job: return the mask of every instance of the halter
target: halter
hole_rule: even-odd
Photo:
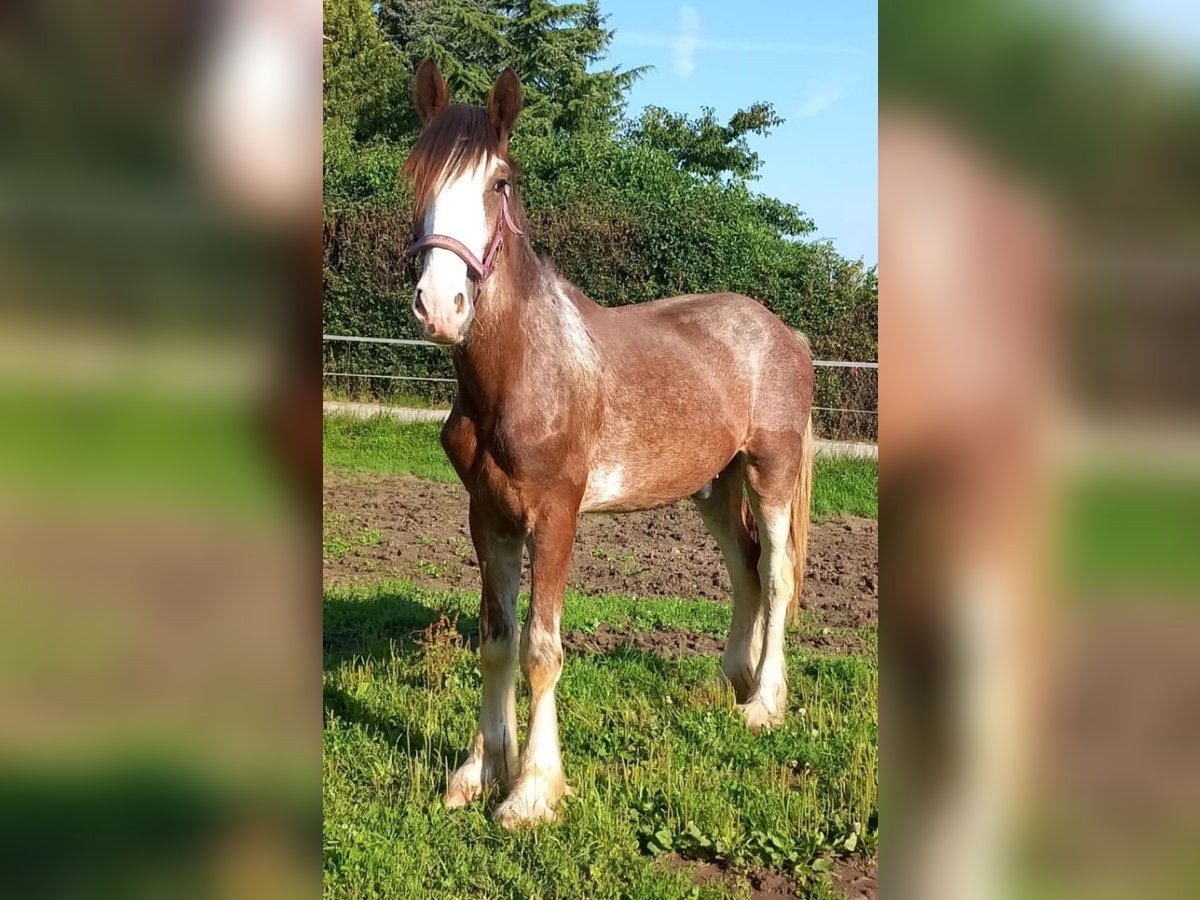
[[[406,253],[412,257],[432,248],[444,249],[453,252],[462,259],[475,281],[480,284],[491,274],[496,256],[503,241],[505,227],[520,237],[523,233],[513,218],[508,205],[509,186],[506,182],[500,193],[500,207],[495,230],[482,262],[475,255],[466,245],[454,238],[445,235],[429,234],[419,238],[408,246]]]

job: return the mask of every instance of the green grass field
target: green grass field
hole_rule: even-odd
[[[784,726],[756,737],[745,729],[720,678],[716,655],[668,659],[631,646],[600,654],[568,652],[558,693],[563,758],[572,795],[565,799],[559,824],[511,834],[490,820],[494,796],[471,808],[446,812],[439,798],[472,735],[481,699],[477,656],[464,642],[477,628],[478,597],[475,593],[429,591],[389,580],[363,586],[326,588],[324,604],[324,886],[329,898],[486,897],[693,898],[745,895],[750,887],[739,875],[764,867],[788,874],[802,896],[834,897],[825,873],[841,855],[874,853],[877,841],[877,646],[872,632],[864,656],[838,656],[802,649],[789,650],[790,710]],[[326,419],[326,465],[342,469],[413,474],[437,480],[454,479],[437,443],[438,426]],[[571,591],[564,606],[563,632],[588,632],[607,626],[632,633],[668,627],[721,636],[729,630],[730,606],[705,600],[595,597]],[[816,478],[825,514],[846,510],[874,514],[874,464],[822,462]],[[668,854],[717,863],[728,873],[724,882],[694,886],[688,871],[663,864]],[[527,713],[527,692],[518,691],[520,719]]]

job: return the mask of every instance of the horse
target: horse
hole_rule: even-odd
[[[443,802],[453,808],[472,803],[494,784],[505,793],[494,814],[505,828],[551,821],[567,788],[559,745],[555,692],[563,664],[560,622],[578,515],[645,510],[691,498],[722,552],[733,586],[733,625],[721,667],[748,727],[756,730],[780,724],[786,711],[785,628],[794,613],[804,574],[811,497],[813,365],[809,343],[756,300],[732,293],[688,295],[610,308],[599,306],[533,252],[507,143],[522,106],[521,83],[509,68],[491,86],[486,108],[454,103],[435,61],[426,59],[414,75],[413,98],[423,128],[401,172],[412,181],[414,201],[412,256],[423,261],[411,307],[418,324],[430,341],[451,347],[458,393],[441,434],[442,446],[469,494],[469,526],[482,580],[480,627],[481,710],[466,760],[450,778]],[[517,655],[531,695],[527,740],[519,751],[515,697]],[[531,564],[531,606],[518,642],[517,605],[525,549]]]

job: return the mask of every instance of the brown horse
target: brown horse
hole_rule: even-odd
[[[414,182],[416,239],[409,251],[425,259],[412,307],[430,339],[452,346],[459,393],[441,436],[444,449],[470,494],[469,522],[483,583],[480,620],[483,697],[477,732],[464,765],[450,778],[445,804],[463,806],[496,782],[508,793],[495,814],[506,827],[550,819],[566,788],[559,748],[554,690],[564,663],[559,624],[577,520],[580,512],[621,512],[659,507],[691,496],[724,555],[734,589],[733,625],[722,668],[752,729],[780,723],[787,707],[783,633],[803,578],[811,494],[813,370],[809,343],[756,301],[734,294],[689,295],[612,309],[600,307],[535,255],[523,232],[526,219],[514,185],[507,138],[522,105],[519,78],[507,69],[491,88],[487,109],[450,103],[447,84],[431,59],[415,74],[414,97],[424,128],[403,170]],[[528,738],[519,753],[516,724],[517,602],[525,548],[531,563],[531,607],[519,644],[520,664],[532,690]]]

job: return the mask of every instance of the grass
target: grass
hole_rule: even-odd
[[[878,465],[876,460],[836,456],[819,456],[815,458],[812,504],[812,516],[816,518],[847,514],[873,518],[878,518]]]
[[[416,423],[406,424],[385,416],[362,419],[338,415],[328,415],[323,418],[324,465],[330,468],[391,474],[406,474],[440,482],[454,482],[458,479],[440,444],[441,423]]]
[[[325,465],[332,468],[391,474],[408,474],[435,481],[454,483],[458,478],[441,448],[439,438],[441,427],[439,423],[402,423],[384,416],[363,419],[332,415],[324,418]],[[877,488],[878,468],[876,460],[821,456],[816,459],[815,467],[812,512],[815,518],[849,514],[875,518],[878,514]]]
[[[491,822],[487,803],[451,812],[442,809],[439,795],[472,736],[481,694],[476,656],[459,642],[430,636],[453,621],[464,635],[476,630],[476,595],[435,592],[389,581],[363,588],[329,590],[325,595],[324,878],[326,897],[622,897],[669,898],[729,896],[726,885],[692,886],[686,872],[670,871],[657,860],[671,850],[693,859],[715,859],[736,870],[765,865],[791,872],[810,897],[833,896],[822,872],[833,854],[874,851],[877,839],[877,668],[871,659],[789,651],[790,709],[785,725],[763,736],[747,733],[718,680],[718,659],[705,656],[671,660],[627,648],[602,655],[568,654],[558,692],[561,736],[567,776],[574,793],[564,801],[562,823],[532,832],[508,833]],[[729,606],[703,601],[571,596],[565,604],[563,630],[595,628],[601,623],[638,629],[680,627],[720,634],[729,628]],[[520,693],[519,717],[527,715],[527,697]]]
[[[328,513],[323,516],[323,558],[328,559],[338,559],[353,549],[378,546],[382,540],[382,534],[378,529],[366,528],[353,533],[349,528],[345,516],[337,513]]]

